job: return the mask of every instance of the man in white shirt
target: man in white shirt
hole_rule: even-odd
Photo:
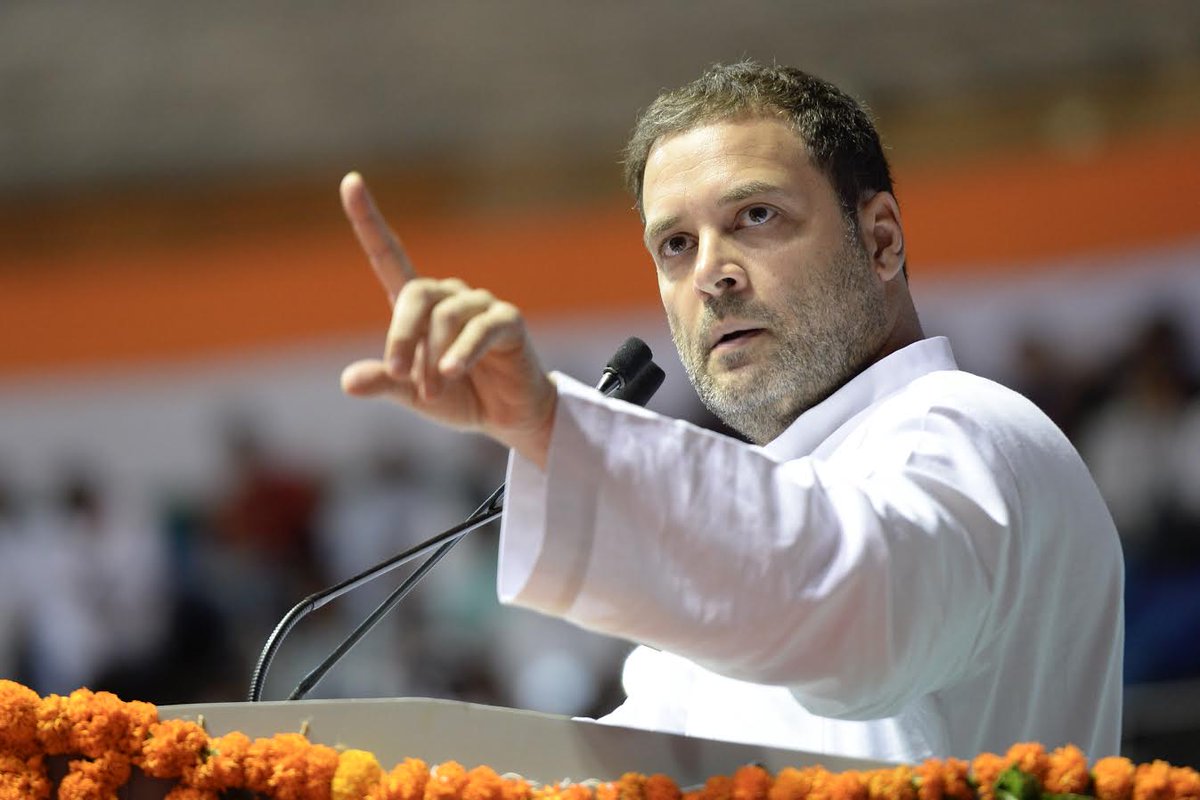
[[[947,341],[924,337],[907,285],[903,225],[878,137],[862,107],[833,86],[794,69],[744,63],[714,67],[693,83],[660,97],[641,117],[627,151],[627,166],[675,343],[701,398],[723,420],[758,444],[752,447],[609,399],[539,366],[517,309],[459,281],[419,279],[356,174],[342,182],[345,209],[395,307],[382,358],[356,362],[342,374],[345,391],[358,396],[386,395],[442,423],[481,431],[512,448],[499,580],[501,598],[644,644],[625,665],[628,699],[608,721],[699,735],[878,759],[903,760],[1001,750],[1018,740],[1079,744],[1093,758],[1117,752],[1120,725],[1123,567],[1115,529],[1087,471],[1066,438],[1031,403],[1005,388],[957,370]]]

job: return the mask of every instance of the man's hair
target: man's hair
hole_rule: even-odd
[[[702,125],[734,119],[774,116],[790,124],[804,142],[814,165],[829,179],[846,219],[855,221],[859,203],[880,191],[893,192],[890,170],[872,120],[862,105],[832,84],[792,67],[766,66],[749,60],[727,65],[714,65],[692,83],[660,95],[639,117],[625,151],[625,180],[641,212],[644,173],[649,154],[656,141],[666,136],[681,133]]]

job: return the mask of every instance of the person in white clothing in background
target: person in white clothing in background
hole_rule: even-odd
[[[563,375],[543,372],[517,308],[459,280],[420,278],[354,172],[341,185],[345,211],[395,307],[381,358],[355,362],[341,376],[344,390],[354,396],[386,396],[443,424],[482,432],[511,448],[498,584],[502,599],[640,643],[625,665],[627,700],[605,722],[842,755],[901,761],[1002,751],[1016,741],[1080,745],[1093,759],[1118,752],[1121,704],[1123,563],[1114,526],[1086,468],[1066,438],[1032,403],[1004,387],[958,370],[945,338],[925,338],[908,289],[903,221],[878,136],[866,111],[835,87],[796,69],[745,63],[713,67],[693,83],[662,95],[642,114],[628,147],[626,164],[674,341],[699,396],[721,419],[756,443],[752,446],[607,398]]]

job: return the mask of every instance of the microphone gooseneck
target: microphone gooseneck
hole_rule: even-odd
[[[250,702],[260,702],[268,669],[284,639],[302,618],[348,592],[436,548],[432,555],[412,573],[319,665],[300,682],[289,696],[289,700],[301,699],[388,613],[395,607],[456,543],[468,533],[492,521],[502,513],[505,485],[502,484],[462,523],[356,575],[336,585],[306,597],[282,618],[265,643],[252,674],[248,696]],[[665,373],[653,362],[651,349],[638,337],[630,337],[621,346],[607,364],[597,388],[604,394],[641,405],[646,403],[662,383]]]

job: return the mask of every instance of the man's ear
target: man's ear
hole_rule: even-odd
[[[864,246],[871,259],[872,265],[882,280],[890,281],[903,272],[906,260],[904,235],[898,203],[891,192],[880,191],[862,204],[859,210],[859,228]]]

